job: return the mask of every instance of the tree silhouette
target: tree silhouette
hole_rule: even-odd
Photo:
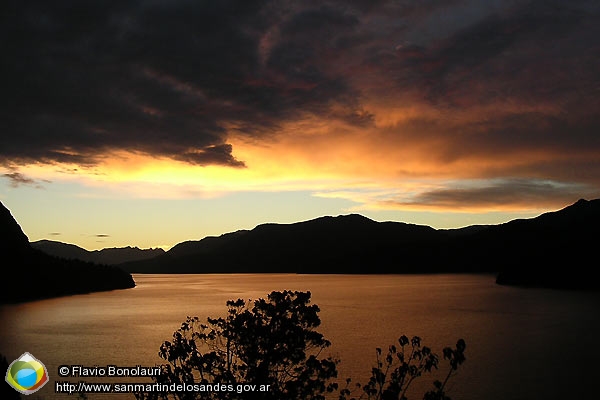
[[[273,291],[264,299],[247,302],[241,299],[227,301],[227,313],[225,318],[207,318],[207,323],[201,323],[198,317],[188,317],[174,334],[172,341],[165,341],[160,347],[159,356],[167,362],[161,366],[161,374],[152,378],[159,388],[134,394],[138,400],[194,400],[199,399],[248,400],[324,400],[329,397],[344,400],[406,400],[407,391],[415,379],[438,368],[440,359],[430,348],[421,345],[421,339],[415,335],[410,341],[404,334],[398,341],[399,346],[391,345],[385,358],[377,347],[377,364],[372,370],[368,383],[363,386],[356,384],[354,392],[350,390],[351,379],[347,379],[345,387],[341,388],[333,379],[337,377],[337,359],[322,357],[322,353],[331,343],[315,329],[320,325],[319,306],[310,303],[311,292],[285,291],[281,292]],[[450,400],[444,391],[447,382],[464,360],[465,341],[460,338],[454,349],[448,347],[443,350],[443,358],[449,361],[450,369],[443,382],[435,380],[433,389],[424,394],[424,400]]]
[[[189,317],[174,334],[172,341],[163,342],[158,355],[168,362],[161,366],[163,372],[154,379],[157,384],[196,385],[198,390],[155,393],[136,393],[137,399],[177,399],[181,400],[198,399],[290,399],[325,399],[324,394],[335,390],[335,385],[329,380],[337,376],[337,360],[321,357],[321,352],[331,344],[323,335],[315,330],[320,324],[319,307],[310,303],[311,292],[286,291],[280,292],[273,291],[264,299],[255,300],[252,304],[241,299],[227,302],[228,311],[226,318],[208,318],[206,324],[200,322],[198,317]]]
[[[349,388],[351,380],[346,381],[346,387],[340,390],[339,400],[355,400],[359,399],[378,400],[407,400],[407,394],[411,384],[425,373],[431,373],[433,369],[438,369],[440,359],[429,347],[421,345],[421,337],[415,336],[409,341],[408,336],[402,335],[398,340],[399,347],[395,345],[390,345],[386,356],[382,359],[382,348],[376,348],[377,357],[376,366],[372,368],[371,377],[366,385],[357,384],[355,388],[360,389],[358,397],[353,397]],[[463,339],[459,339],[454,349],[447,347],[443,349],[443,358],[449,361],[449,369],[443,382],[437,380],[433,381],[434,388],[424,394],[423,400],[450,400],[444,390],[449,379],[466,359],[464,355],[466,344]]]

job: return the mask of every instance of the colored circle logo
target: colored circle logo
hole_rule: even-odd
[[[26,395],[30,394],[35,392],[45,385],[49,380],[46,368],[40,361],[27,352],[26,352],[10,364],[6,373],[6,382],[19,392]]]

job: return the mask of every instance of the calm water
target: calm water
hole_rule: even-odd
[[[54,394],[54,381],[58,380],[57,367],[64,364],[135,366],[152,366],[161,362],[157,355],[160,344],[169,339],[188,315],[202,317],[223,315],[228,299],[265,297],[272,290],[311,290],[313,302],[321,308],[322,332],[332,343],[331,354],[340,358],[340,377],[365,382],[374,360],[376,346],[385,349],[403,334],[421,336],[424,343],[440,354],[444,346],[454,345],[458,338],[465,338],[467,362],[450,382],[449,395],[454,399],[571,399],[595,397],[600,358],[600,320],[598,312],[600,294],[568,292],[542,289],[522,289],[498,286],[491,275],[408,275],[362,276],[263,274],[238,275],[133,275],[138,287],[132,289],[68,297],[0,307],[0,351],[10,362],[26,351],[40,359],[48,369],[52,382],[28,398],[73,399],[73,396]],[[89,399],[119,400],[124,397],[113,394],[88,394]],[[410,394],[409,399],[422,399],[422,390]],[[428,387],[434,377],[426,376],[420,379]]]

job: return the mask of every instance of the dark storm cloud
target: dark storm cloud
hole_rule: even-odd
[[[205,148],[200,151],[179,153],[175,158],[181,161],[188,162],[194,164],[206,165],[207,164],[218,164],[223,160],[227,160],[227,164],[233,166],[244,166],[244,164],[232,157],[232,146],[229,144],[225,144],[221,145],[216,145]]]
[[[271,82],[278,82],[279,96],[276,103],[280,111],[285,111],[287,118],[293,119],[298,112],[309,113],[351,121],[353,116],[359,112],[359,90],[351,87],[346,77],[336,69],[345,57],[344,39],[352,35],[359,23],[357,17],[344,9],[323,5],[318,7],[301,10],[285,19],[275,27],[272,38],[274,43],[269,49],[265,64],[264,76]],[[332,114],[330,108],[333,102],[340,105],[342,111]],[[282,104],[286,107],[281,109]]]
[[[11,38],[3,73],[10,80],[4,96],[5,106],[2,112],[6,123],[2,155],[4,159],[20,162],[36,160],[95,164],[97,155],[106,150],[121,149],[144,152],[176,158],[193,148],[200,157],[185,157],[190,163],[244,166],[231,154],[217,116],[205,114],[205,99],[199,99],[197,92],[215,92],[226,79],[241,79],[237,66],[252,64],[243,50],[252,46],[236,26],[244,16],[229,15],[227,8],[214,10],[199,3],[171,2],[166,6],[159,3],[115,2],[73,2],[60,3],[34,2],[19,3],[6,13],[3,23],[4,37]],[[148,70],[157,71],[149,77]],[[228,52],[223,46],[233,46]],[[240,5],[239,13],[246,12]]]
[[[457,187],[450,189],[436,190],[422,193],[410,201],[387,201],[387,205],[405,206],[410,205],[431,206],[438,207],[442,206],[457,209],[477,206],[487,208],[509,204],[518,204],[532,206],[545,206],[558,202],[568,203],[576,201],[584,195],[596,194],[588,188],[575,184],[565,185],[558,182],[529,179],[508,179],[489,182],[485,185],[470,187]]]
[[[600,86],[600,48],[596,38],[600,36],[600,9],[596,3],[584,1],[565,2],[534,1],[530,2],[512,2],[509,6],[499,7],[464,25],[457,24],[452,33],[442,37],[419,42],[413,33],[406,31],[404,37],[413,37],[413,41],[401,41],[394,54],[382,53],[369,61],[389,69],[390,85],[398,92],[405,91],[408,101],[433,107],[442,112],[443,118],[418,117],[402,126],[406,132],[414,132],[410,139],[435,142],[443,141],[444,145],[432,150],[431,156],[445,163],[476,158],[512,160],[513,164],[477,172],[484,177],[528,176],[600,185],[600,114],[599,90]],[[535,160],[543,153],[546,161]],[[423,20],[419,26],[429,23]]]
[[[2,34],[8,39],[1,71],[7,83],[3,91],[3,135],[0,157],[5,163],[70,162],[83,165],[96,163],[104,151],[121,149],[165,156],[198,165],[219,164],[243,168],[244,162],[236,159],[232,148],[227,142],[226,126],[232,123],[248,135],[259,136],[277,128],[279,122],[306,112],[313,113],[325,111],[337,101],[354,108],[351,92],[342,77],[327,75],[319,64],[316,31],[335,38],[335,31],[358,22],[352,17],[321,6],[313,11],[302,10],[290,18],[282,3],[235,1],[152,1],[40,2],[12,2],[3,13]],[[261,38],[278,23],[283,15],[286,22],[264,61],[260,55]]]
[[[519,4],[492,12],[465,26],[457,25],[455,31],[448,35],[425,44],[402,42],[397,46],[395,57],[374,58],[370,62],[382,62],[395,72],[394,80],[398,88],[419,89],[431,103],[451,106],[456,105],[462,107],[525,94],[529,100],[539,100],[550,94],[562,96],[578,92],[591,80],[597,84],[598,77],[595,69],[600,63],[592,38],[600,34],[598,10],[590,11],[585,2],[568,2],[536,1]],[[590,95],[589,91],[578,94]]]
[[[474,153],[492,156],[494,151],[514,152],[518,148],[545,147],[570,151],[597,149],[600,49],[596,38],[600,36],[599,6],[591,1],[381,1],[185,1],[73,1],[11,1],[0,14],[3,49],[2,135],[0,141],[0,162],[9,165],[68,162],[84,166],[97,164],[103,154],[112,150],[125,150],[170,158],[197,165],[245,166],[228,142],[228,129],[257,139],[278,134],[284,123],[309,116],[342,121],[357,128],[373,128],[379,110],[366,107],[369,98],[396,100],[435,107],[448,112],[488,105],[500,111],[479,121],[445,127],[442,121],[422,120],[426,130],[419,136],[439,135],[448,142],[440,156],[450,161]],[[519,110],[520,105],[545,104],[552,111]],[[503,104],[518,102],[517,110],[503,111]],[[366,87],[370,75],[385,83]],[[410,130],[399,129],[395,134],[404,139]]]
[[[497,104],[496,115],[489,115],[490,111],[482,111],[487,114],[472,121],[451,124],[436,120],[416,119],[404,126],[414,132],[410,140],[433,140],[440,137],[439,130],[443,129],[446,136],[443,147],[432,150],[431,157],[435,157],[439,162],[446,163],[472,159],[501,159],[514,161],[512,166],[505,163],[501,168],[505,171],[478,171],[479,175],[489,177],[506,175],[517,176],[524,173],[550,176],[568,180],[570,176],[600,183],[600,163],[595,167],[590,162],[597,159],[600,148],[600,121],[588,112],[574,109],[568,112],[563,109],[544,111],[515,107],[507,111],[502,110],[503,104]],[[543,153],[547,162],[540,164],[535,158]],[[559,166],[567,164],[571,167],[564,169]],[[576,163],[582,163],[579,168],[575,168]]]

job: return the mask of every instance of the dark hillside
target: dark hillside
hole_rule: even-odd
[[[333,217],[329,216],[291,224],[264,224],[249,230],[180,243],[165,254],[149,260],[120,264],[129,272],[151,273],[285,272],[290,273],[427,273],[498,272],[498,283],[553,287],[590,288],[598,286],[590,273],[594,273],[597,255],[594,247],[600,234],[600,200],[580,200],[570,206],[529,219],[520,219],[497,225],[474,226],[448,230],[437,230],[430,227],[396,222],[377,222],[356,214]]]
[[[68,260],[48,255],[31,247],[26,236],[9,211],[0,202],[0,237],[3,261],[4,278],[0,290],[0,303],[14,303],[67,295],[134,287],[135,284],[131,275],[118,267],[94,264],[76,260]]]

